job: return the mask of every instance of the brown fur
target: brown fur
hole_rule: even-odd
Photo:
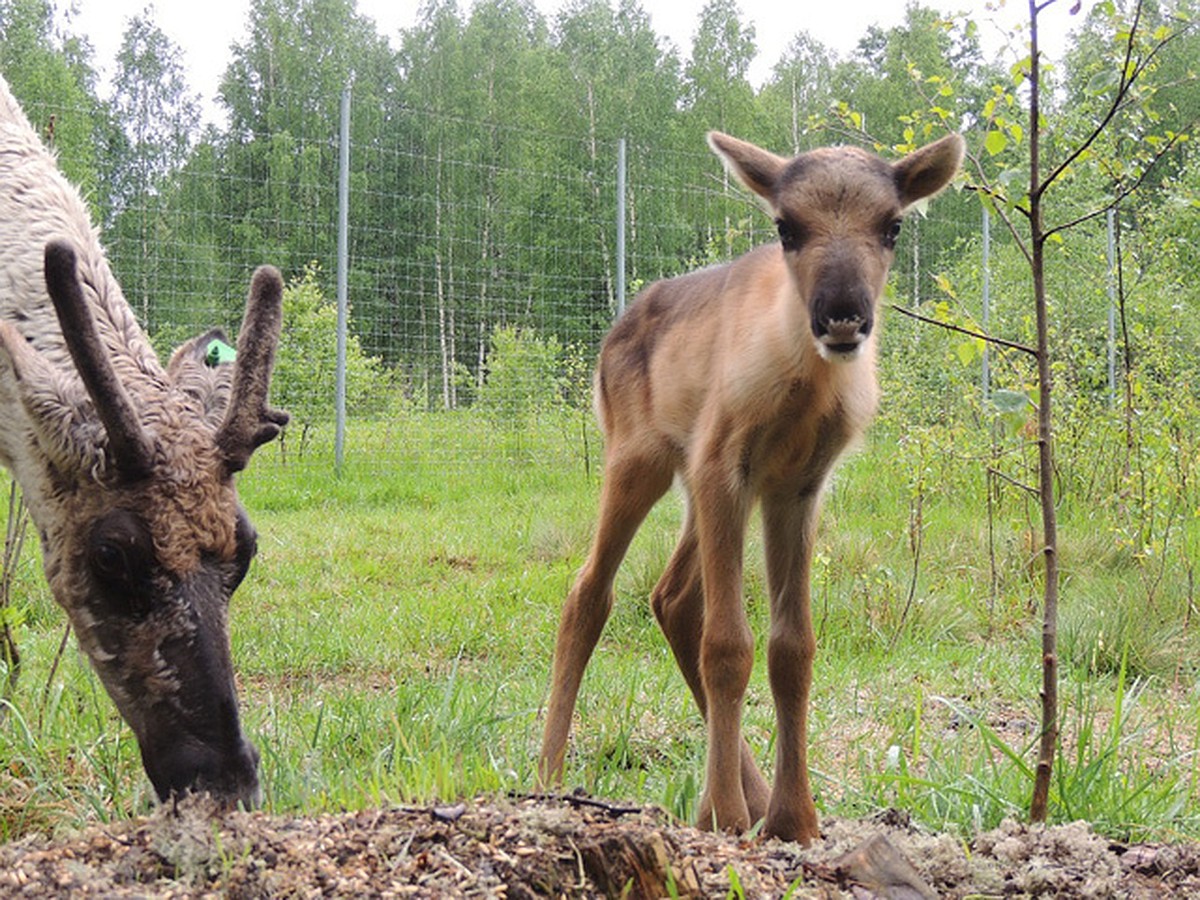
[[[819,834],[807,772],[807,711],[815,647],[809,596],[813,542],[822,491],[838,457],[864,430],[876,410],[875,320],[901,215],[912,203],[941,189],[956,173],[962,154],[962,139],[952,135],[892,164],[853,148],[825,148],[788,160],[716,132],[709,141],[738,177],[763,200],[780,225],[781,243],[756,249],[729,264],[650,285],[616,324],[602,346],[596,380],[598,414],[607,439],[598,529],[589,555],[568,597],[560,623],[538,776],[546,784],[561,779],[571,719],[583,672],[611,608],[613,578],[638,526],[678,475],[688,498],[683,534],[652,596],[652,607],[708,726],[708,754],[700,826],[742,830],[764,817],[766,833],[807,842]],[[741,735],[741,707],[753,660],[753,640],[741,600],[744,531],[754,502],[761,502],[771,612],[768,663],[777,721],[776,788],[769,789]]]

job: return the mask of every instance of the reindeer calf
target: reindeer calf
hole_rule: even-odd
[[[679,475],[688,499],[682,536],[651,597],[654,612],[707,724],[707,763],[699,826],[743,830],[765,816],[765,833],[808,843],[819,835],[807,769],[807,714],[815,645],[810,606],[811,557],[822,491],[839,456],[864,430],[876,409],[875,320],[905,209],[941,190],[957,172],[964,151],[961,137],[950,135],[892,164],[855,148],[822,148],[788,160],[716,131],[708,141],[736,176],[765,203],[777,223],[780,243],[758,248],[729,264],[651,284],[619,319],[603,343],[596,378],[596,403],[606,442],[599,520],[589,555],[566,601],[558,631],[539,773],[543,785],[560,781],[571,720],[581,678],[612,607],[614,575],[640,523]],[[775,787],[769,790],[741,733],[742,704],[753,661],[753,640],[741,599],[744,536],[754,502],[761,502],[771,614],[768,665],[777,723]]]

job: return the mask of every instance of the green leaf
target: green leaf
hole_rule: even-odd
[[[1023,391],[1005,390],[998,390],[993,392],[990,399],[993,407],[998,414],[1023,414],[1031,407],[1031,402],[1027,394]]]
[[[991,395],[990,402],[996,413],[997,418],[1003,426],[1009,437],[1016,437],[1029,420],[1034,404],[1026,392],[1007,390],[997,390]]]
[[[1116,87],[1119,81],[1119,77],[1117,72],[1111,69],[1107,69],[1096,73],[1090,80],[1086,88],[1087,93],[1094,96],[1105,93]]]
[[[1025,178],[1025,173],[1017,169],[1011,168],[1001,171],[997,177],[998,182],[1006,188],[1015,182],[1019,183],[1020,179]]]
[[[1014,63],[1010,68],[1010,75],[1014,87],[1019,87],[1023,85],[1032,68],[1032,56],[1027,56],[1022,59]]]
[[[1008,144],[1008,137],[1001,131],[995,130],[990,132],[985,139],[984,146],[989,155],[995,156],[1004,151]]]
[[[969,339],[956,345],[955,349],[955,353],[960,363],[964,366],[970,366],[978,360],[982,349],[981,345],[982,341],[978,339]]]

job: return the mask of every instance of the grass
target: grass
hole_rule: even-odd
[[[558,611],[590,539],[598,483],[594,458],[585,466],[575,420],[507,432],[468,416],[410,416],[397,422],[353,429],[347,464],[339,478],[319,438],[281,464],[278,451],[262,452],[241,481],[242,497],[260,533],[260,555],[233,603],[232,639],[246,730],[260,748],[267,810],[312,812],[530,790]],[[814,783],[823,813],[858,816],[896,805],[932,827],[968,832],[1024,812],[1030,788],[1038,702],[1037,568],[1031,564],[1025,503],[1016,490],[1002,496],[989,545],[983,472],[949,435],[932,436],[919,453],[936,477],[913,478],[913,445],[893,440],[883,422],[866,446],[842,467],[828,499],[814,575],[815,616],[820,642],[812,714]],[[1063,502],[1062,745],[1051,806],[1056,819],[1085,818],[1113,837],[1200,837],[1197,656],[1182,554],[1165,568],[1117,545],[1109,519],[1087,498]],[[0,728],[0,841],[141,813],[153,802],[134,741],[81,656],[71,648],[51,676],[64,622],[41,577],[35,548],[27,548],[16,578],[23,671]],[[646,602],[680,525],[679,499],[662,502],[635,541],[618,581],[618,604],[584,682],[568,764],[568,782],[603,796],[662,805],[684,819],[693,816],[703,764],[704,730]],[[746,706],[745,731],[766,767],[772,759],[773,714],[762,659],[766,619],[760,543],[755,535],[748,546],[747,602],[760,653]],[[1193,546],[1188,530],[1165,536],[1165,548]],[[922,548],[913,583],[915,534]],[[1001,577],[991,589],[991,554]]]

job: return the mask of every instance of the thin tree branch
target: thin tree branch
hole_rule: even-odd
[[[998,216],[1024,257],[1027,263],[1032,261],[1030,250],[1019,232],[1006,212],[999,206],[993,204]],[[964,189],[982,193],[992,198],[1000,198],[1007,203],[1007,197],[994,189],[989,185],[981,164],[972,157],[972,161],[976,166],[982,182],[980,186],[966,185]],[[1013,204],[1012,208],[1016,209],[1028,219],[1029,211]]]
[[[989,466],[987,470],[988,473],[1016,488],[1036,498],[1040,496],[1038,488],[1024,483],[1009,476],[999,470]]]
[[[1178,134],[1168,141],[1167,145],[1156,154],[1134,182],[1116,193],[1110,202],[1098,208],[1059,225],[1048,228],[1043,232],[1043,237],[1048,239],[1052,235],[1072,228],[1106,213],[1111,209],[1116,209],[1123,200],[1135,193],[1151,174],[1157,164],[1178,142]]]
[[[921,315],[911,310],[893,303],[888,306],[897,312],[921,322],[949,330],[999,346],[1019,351],[1036,357],[1037,350],[1026,345],[991,336],[983,333]]]
[[[1029,211],[1013,203],[1006,194],[994,188],[987,184],[976,184],[968,183],[963,185],[963,190],[982,194],[995,201],[998,201],[1014,209],[1019,212],[1028,219]]]
[[[1089,149],[1106,129],[1121,108],[1126,95],[1143,69],[1135,66],[1133,73],[1129,75],[1129,68],[1132,56],[1143,4],[1139,1],[1135,7],[1133,22],[1130,28],[1125,50],[1125,56],[1121,69],[1120,80],[1116,94],[1107,112],[1095,126],[1087,138],[1062,160],[1045,179],[1039,182],[1033,189],[1039,195],[1058,179],[1064,171]],[[1038,8],[1038,12],[1053,0],[1049,1]]]

